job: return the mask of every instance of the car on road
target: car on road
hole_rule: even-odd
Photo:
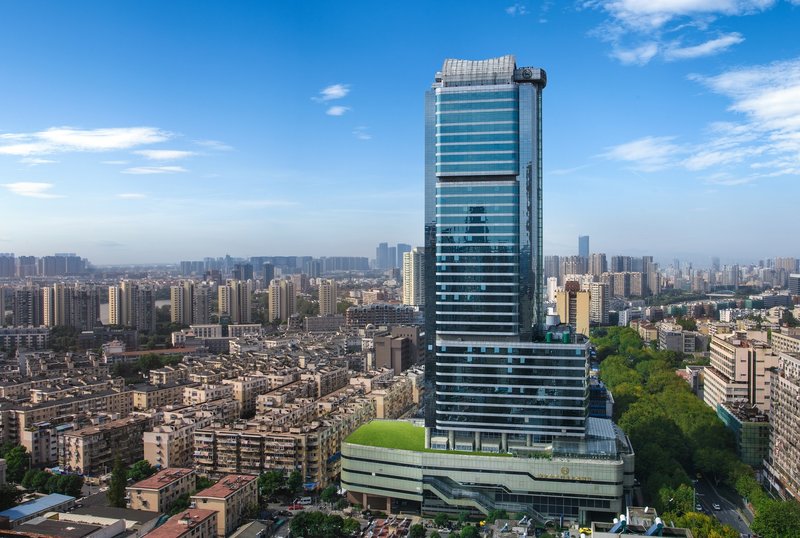
[[[703,512],[703,508],[701,504],[697,503],[695,507],[695,508],[697,512]]]
[[[712,506],[714,510],[721,510],[721,506],[717,503],[713,503]]]
[[[292,504],[287,507],[288,510],[303,510],[304,508],[304,506],[300,504]]]

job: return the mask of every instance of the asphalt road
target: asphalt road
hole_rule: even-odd
[[[741,534],[747,535],[751,533],[748,523],[736,510],[737,507],[727,499],[718,493],[711,483],[705,480],[701,480],[696,483],[697,498],[697,502],[702,505],[705,512],[715,517],[722,523],[730,526],[736,530]],[[716,511],[713,507],[714,503],[718,504],[721,509]]]

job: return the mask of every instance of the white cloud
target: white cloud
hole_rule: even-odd
[[[195,144],[211,150],[220,151],[229,151],[233,150],[233,147],[223,142],[215,140],[195,140]]]
[[[744,38],[741,34],[734,32],[715,39],[711,39],[699,45],[683,47],[677,46],[672,46],[666,49],[664,53],[665,60],[673,60],[689,59],[714,55],[723,52],[732,46],[743,42]]]
[[[529,12],[527,8],[524,4],[520,3],[516,3],[506,8],[505,7],[505,12],[509,15],[514,16],[518,15],[523,16],[528,14]]]
[[[640,31],[649,31],[660,28],[673,21],[680,18],[711,18],[723,15],[729,16],[750,14],[765,10],[775,4],[775,0],[606,0],[608,1],[590,2],[589,5],[602,8],[616,21],[632,29]]]
[[[358,126],[353,130],[353,134],[357,139],[362,140],[368,140],[372,139],[372,135],[368,132],[368,128],[365,126]]]
[[[686,150],[672,142],[676,137],[668,136],[657,137],[649,136],[608,148],[607,152],[602,155],[607,158],[627,162],[633,164],[634,169],[645,171],[654,171],[666,168],[674,164],[675,158]]]
[[[344,98],[350,93],[350,87],[346,84],[334,84],[324,88],[320,91],[318,96],[316,96],[312,99],[318,102],[325,102]]]
[[[117,198],[124,199],[142,199],[146,198],[146,195],[141,193],[121,193],[117,195]]]
[[[718,121],[708,125],[705,138],[693,144],[677,144],[674,138],[653,136],[612,147],[604,156],[608,158],[632,163],[642,171],[654,171],[669,167],[682,168],[691,172],[707,170],[711,175],[701,178],[710,183],[729,186],[740,185],[781,176],[800,176],[800,58],[792,60],[732,69],[713,76],[691,75],[690,79],[702,84],[711,91],[729,99],[728,111],[738,116],[735,121]]]
[[[176,173],[183,173],[189,171],[181,166],[145,166],[143,167],[134,167],[123,170],[121,172],[127,174],[142,175]]]
[[[29,165],[30,166],[35,166],[45,164],[50,164],[57,163],[58,161],[49,159],[26,157],[19,160],[20,163]]]
[[[295,202],[285,200],[263,199],[255,199],[253,200],[243,200],[239,202],[241,206],[252,207],[281,207],[294,206],[298,204]]]
[[[338,106],[331,106],[326,112],[327,115],[336,116],[341,116],[351,109],[345,106],[341,106],[337,105]]]
[[[129,161],[121,160],[108,160],[104,161],[101,161],[101,164],[114,165],[126,165],[130,162]]]
[[[711,26],[720,17],[752,15],[771,8],[777,0],[586,0],[582,6],[606,12],[608,19],[592,32],[597,38],[612,44],[611,56],[628,65],[644,65],[660,53],[666,61],[687,60],[721,53],[742,42],[744,38],[741,34],[734,32],[716,36]],[[696,45],[684,46],[685,41],[698,41],[699,34],[701,43]]]
[[[196,153],[191,151],[155,149],[149,149],[147,150],[139,150],[132,152],[149,160],[166,161],[177,160],[187,158],[196,155]]]
[[[63,196],[48,192],[54,185],[50,183],[36,182],[18,182],[14,183],[3,184],[1,185],[14,194],[21,196],[37,198],[45,198],[49,199],[56,198],[62,198]]]
[[[148,127],[109,128],[97,129],[79,129],[68,127],[54,127],[43,131],[28,133],[7,133],[0,135],[0,154],[26,156],[64,152],[97,152],[127,149],[138,146],[165,141],[170,138],[171,134],[156,128]]]
[[[626,65],[646,65],[659,51],[659,45],[654,42],[649,42],[632,49],[627,49],[615,48],[610,55]]]

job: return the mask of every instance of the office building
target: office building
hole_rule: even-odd
[[[578,256],[585,258],[589,258],[589,235],[583,236],[578,236]]]
[[[550,516],[581,520],[589,510],[618,514],[632,486],[633,452],[623,433],[608,419],[588,418],[588,338],[544,317],[542,236],[541,95],[547,79],[542,69],[516,66],[513,55],[484,61],[446,60],[425,100],[425,173],[426,333],[429,343],[426,371],[436,389],[426,410],[425,428],[406,422],[374,421],[354,433],[342,447],[342,484],[352,500],[391,511],[414,506],[425,512],[471,510],[485,514],[496,509],[533,514],[541,521]],[[394,434],[415,442],[417,448],[397,449],[381,444],[380,436]],[[455,454],[447,451],[479,452],[475,455]]]
[[[425,302],[424,273],[424,249],[420,247],[416,247],[404,254],[402,266],[403,290],[403,304],[420,307],[424,306]]]
[[[788,290],[791,295],[800,295],[800,274],[795,273],[791,273],[788,277]]]
[[[337,286],[335,280],[322,280],[319,285],[319,303],[320,307],[319,314],[321,316],[331,316],[337,314]]]
[[[376,256],[375,260],[376,264],[375,269],[385,269],[389,267],[389,248],[388,243],[379,243],[376,249]]]

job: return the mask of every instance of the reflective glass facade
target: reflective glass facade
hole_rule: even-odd
[[[428,371],[435,385],[435,404],[428,407],[427,422],[436,435],[449,435],[451,445],[457,437],[475,433],[476,442],[502,437],[501,446],[520,435],[533,443],[559,435],[583,435],[586,414],[587,388],[586,343],[544,344],[543,340],[541,158],[541,94],[547,79],[542,69],[517,67],[512,56],[482,61],[447,60],[426,97],[426,223],[426,332],[429,336]]]

